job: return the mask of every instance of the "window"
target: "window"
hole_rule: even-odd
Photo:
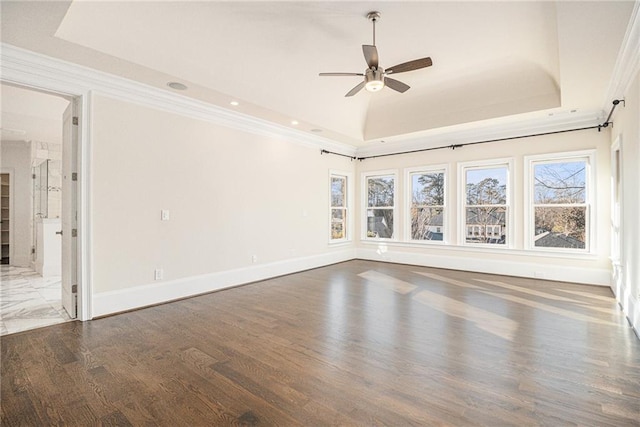
[[[396,176],[392,172],[391,174],[371,175],[365,175],[364,184],[366,187],[366,231],[365,238],[379,238],[390,239],[394,238],[394,225],[396,182]]]
[[[510,161],[497,161],[488,163],[461,164],[461,181],[464,185],[462,204],[464,215],[462,223],[463,231],[459,234],[465,238],[464,243],[469,244],[499,245],[507,246],[509,239],[508,227],[510,211],[509,206],[509,181]]]
[[[575,155],[570,154],[547,156],[536,156],[527,158],[529,170],[529,231],[528,236],[529,248],[556,250],[560,251],[571,250],[588,250],[590,215],[591,210],[589,202],[589,168],[592,163],[592,155],[582,152]]]
[[[409,241],[444,241],[445,217],[445,200],[446,172],[444,168],[421,168],[408,170],[407,175],[407,183],[409,189],[408,204],[408,223],[410,227]]]
[[[349,176],[346,174],[341,174],[337,172],[330,172],[330,241],[333,242],[348,240],[350,233],[350,229],[349,222],[350,218],[349,205],[351,197],[349,193]]]

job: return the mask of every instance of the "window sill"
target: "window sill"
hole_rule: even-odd
[[[525,249],[518,249],[506,247],[498,247],[455,245],[443,243],[404,242],[379,239],[381,240],[361,240],[359,244],[370,246],[384,244],[391,247],[410,248],[434,249],[455,252],[469,252],[499,254],[507,254],[515,256],[549,258],[559,258],[579,260],[597,260],[598,256],[594,253],[570,253],[562,252],[540,251]]]

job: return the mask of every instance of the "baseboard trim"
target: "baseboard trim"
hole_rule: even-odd
[[[640,339],[640,302],[621,284],[619,288],[614,285],[611,288],[621,309],[624,313],[630,325],[639,339]]]
[[[611,271],[604,269],[594,269],[524,262],[501,260],[491,260],[465,256],[439,255],[388,251],[379,253],[377,249],[357,248],[357,255],[359,259],[388,262],[465,271],[539,279],[561,281],[610,287]],[[538,274],[543,269],[543,278]]]
[[[297,258],[249,267],[184,278],[175,280],[148,284],[113,291],[94,293],[92,303],[92,317],[100,317],[168,302],[297,272],[355,259],[359,259],[475,272],[562,281],[603,286],[610,286],[610,271],[602,269],[589,269],[573,267],[544,265],[532,263],[509,261],[480,260],[472,257],[456,257],[397,252],[380,254],[374,249],[359,248],[341,250],[315,256]],[[624,302],[630,323],[639,331],[640,316],[638,303],[628,298]],[[541,268],[545,268],[545,277],[541,278],[534,276]]]
[[[94,293],[92,301],[92,317],[96,318],[168,302],[258,281],[350,260],[355,259],[355,249],[345,249],[320,255],[297,258],[238,269],[229,270],[203,275],[195,276],[174,280],[148,284],[113,291]]]

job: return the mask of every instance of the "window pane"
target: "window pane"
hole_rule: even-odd
[[[419,208],[413,207],[411,210],[411,238],[414,240],[428,240],[443,241],[443,236],[442,230],[443,228],[443,210],[440,208]]]
[[[584,249],[586,240],[586,207],[535,207],[535,234],[534,241],[536,247],[573,248]]]
[[[586,161],[573,161],[569,162],[536,164],[534,167],[534,203],[538,204],[571,203],[584,203],[586,199]]]
[[[469,205],[479,205],[506,204],[507,167],[496,167],[498,168],[476,169],[471,169],[466,171],[466,191],[467,197],[465,202]]]
[[[346,213],[345,209],[331,209],[331,239],[341,239],[346,238],[346,225]]]
[[[368,178],[368,207],[393,207],[394,199],[394,176],[387,176],[383,177]]]
[[[506,207],[486,207],[484,208],[466,208],[466,243],[472,243],[505,244],[506,240]]]
[[[424,173],[422,174],[413,174],[411,179],[412,183],[412,191],[413,203],[419,205],[444,205],[444,173]]]
[[[376,238],[374,237],[385,238],[393,238],[393,209],[367,209],[367,237]]]
[[[346,179],[342,177],[331,177],[331,206],[336,207],[344,207],[345,205],[346,183]]]

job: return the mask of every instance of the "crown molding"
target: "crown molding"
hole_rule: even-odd
[[[84,95],[90,92],[177,114],[258,135],[281,139],[311,147],[334,151],[353,157],[356,151],[355,147],[292,129],[261,119],[236,112],[211,104],[131,80],[13,46],[5,43],[0,43],[0,74],[2,81],[29,87],[42,89],[66,95]]]
[[[603,107],[606,111],[611,108],[611,102],[616,99],[622,99],[628,91],[630,86],[640,71],[640,1],[635,1],[634,5],[623,41],[620,48],[606,95],[606,97],[603,101]]]

